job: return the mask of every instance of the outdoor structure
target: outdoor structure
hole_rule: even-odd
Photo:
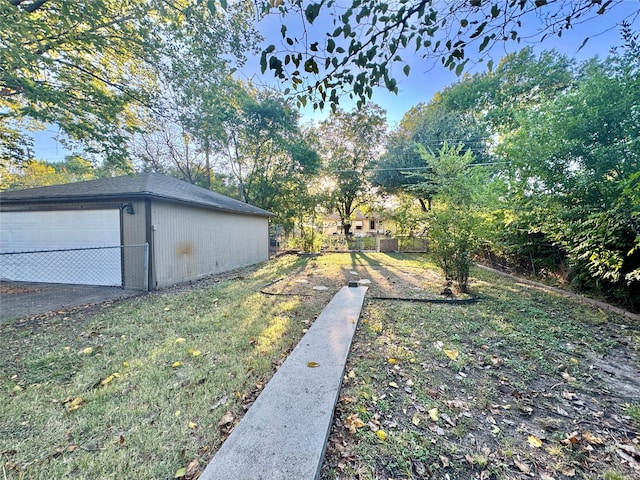
[[[2,258],[1,280],[99,285],[115,285],[133,289],[156,289],[267,260],[269,253],[268,224],[272,214],[264,210],[165,175],[153,173],[133,175],[0,193],[0,254]]]
[[[356,210],[351,221],[351,234],[360,235],[375,236],[385,234],[385,227],[383,217],[379,214],[373,213],[365,215],[360,210]],[[322,230],[325,235],[344,235],[344,230],[339,215],[335,214],[324,216],[323,221],[323,228]]]

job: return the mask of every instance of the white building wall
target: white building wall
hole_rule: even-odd
[[[2,265],[0,276],[7,280],[29,282],[122,286],[120,223],[120,210],[117,208],[107,209],[28,211],[10,211],[0,213],[0,251],[6,254],[2,256]]]
[[[152,260],[155,287],[159,288],[248,265],[268,260],[268,218],[221,212],[208,209],[155,201],[151,209],[152,237]]]

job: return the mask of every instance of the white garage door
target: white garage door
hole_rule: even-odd
[[[0,248],[2,252],[23,252],[48,251],[44,252],[2,255],[2,277],[7,280],[37,282],[121,286],[120,213],[119,209],[101,210],[48,211],[38,212],[0,212]]]

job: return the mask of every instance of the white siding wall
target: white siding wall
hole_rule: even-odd
[[[155,276],[155,286],[160,288],[212,274],[268,260],[268,218],[219,212],[207,209],[154,201],[152,205],[153,252],[152,259]]]

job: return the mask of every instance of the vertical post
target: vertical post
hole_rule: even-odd
[[[144,269],[145,287],[145,291],[149,291],[149,278],[148,274],[149,266],[149,243],[145,243],[144,246]]]

